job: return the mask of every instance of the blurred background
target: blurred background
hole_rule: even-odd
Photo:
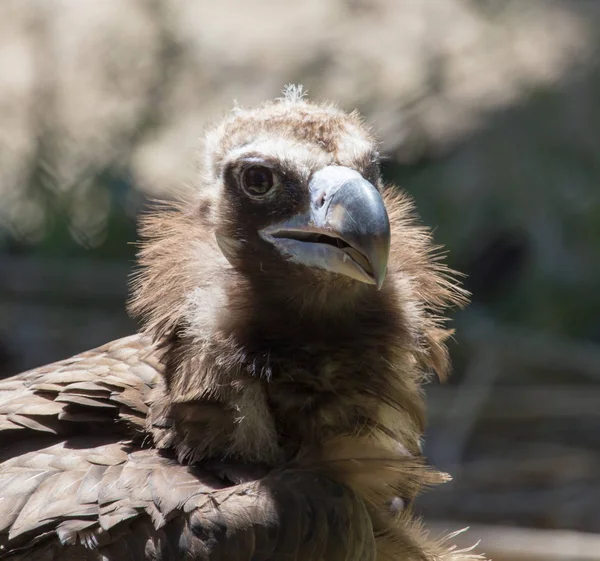
[[[473,305],[454,316],[457,333],[452,344],[454,371],[449,384],[427,386],[430,416],[425,452],[432,462],[452,473],[454,481],[426,494],[418,504],[432,526],[441,530],[471,526],[464,543],[483,537],[483,550],[497,559],[600,559],[600,122],[600,2],[596,0],[305,0],[294,4],[272,0],[3,0],[0,10],[0,371],[1,377],[62,358],[132,332],[136,327],[123,310],[135,250],[136,216],[149,197],[167,198],[194,185],[198,142],[203,126],[239,102],[244,106],[278,96],[286,83],[303,83],[312,99],[332,99],[348,110],[358,108],[375,127],[388,157],[383,173],[414,195],[423,221],[434,228],[436,241],[448,247],[450,264],[468,275],[465,284],[473,294]]]

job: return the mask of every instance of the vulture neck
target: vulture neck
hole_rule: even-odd
[[[391,284],[386,289],[364,291],[351,306],[339,307],[339,313],[311,313],[283,301],[273,302],[273,296],[256,290],[256,286],[236,280],[223,307],[218,310],[212,328],[197,332],[176,329],[164,342],[165,386],[155,402],[151,416],[155,439],[160,447],[161,441],[176,448],[180,458],[195,460],[218,456],[242,456],[244,460],[273,463],[292,458],[303,449],[317,449],[336,437],[371,435],[414,453],[419,453],[419,435],[423,429],[423,406],[419,385],[420,379],[405,318]],[[169,435],[164,434],[167,424]]]

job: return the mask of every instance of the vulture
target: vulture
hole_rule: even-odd
[[[467,295],[441,257],[429,231],[418,222],[410,198],[396,187],[382,182],[377,141],[358,112],[346,113],[334,104],[308,101],[300,87],[287,87],[283,96],[250,108],[235,107],[204,133],[198,187],[176,201],[156,204],[140,218],[140,246],[127,310],[140,322],[140,332],[57,362],[0,381],[0,560],[90,560],[347,561],[457,561],[482,557],[451,545],[451,535],[431,536],[414,512],[413,501],[420,492],[450,477],[429,466],[421,451],[426,412],[422,386],[434,372],[443,378],[448,368],[446,308],[465,304]]]

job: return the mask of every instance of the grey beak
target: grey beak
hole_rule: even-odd
[[[310,211],[266,228],[260,234],[294,261],[312,267],[316,267],[347,276],[380,288],[385,278],[390,248],[390,226],[387,211],[380,194],[376,188],[356,171],[342,166],[328,166],[315,173],[309,184],[311,202]]]

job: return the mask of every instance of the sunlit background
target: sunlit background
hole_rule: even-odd
[[[295,3],[272,0],[2,0],[0,11],[0,375],[7,375],[70,355],[132,332],[136,326],[124,313],[128,276],[135,253],[136,216],[149,197],[169,197],[194,185],[199,134],[208,121],[217,119],[237,101],[244,106],[278,96],[286,83],[303,83],[312,99],[332,99],[348,110],[358,108],[375,127],[387,156],[384,174],[415,196],[423,222],[435,228],[436,241],[447,246],[451,265],[468,274],[466,285],[473,294],[473,305],[455,316],[454,373],[448,385],[429,385],[430,421],[425,452],[433,463],[452,472],[455,481],[425,495],[418,505],[436,531],[472,525],[464,543],[483,537],[483,549],[499,560],[551,559],[564,560],[600,559],[600,65],[600,0],[306,0]]]

